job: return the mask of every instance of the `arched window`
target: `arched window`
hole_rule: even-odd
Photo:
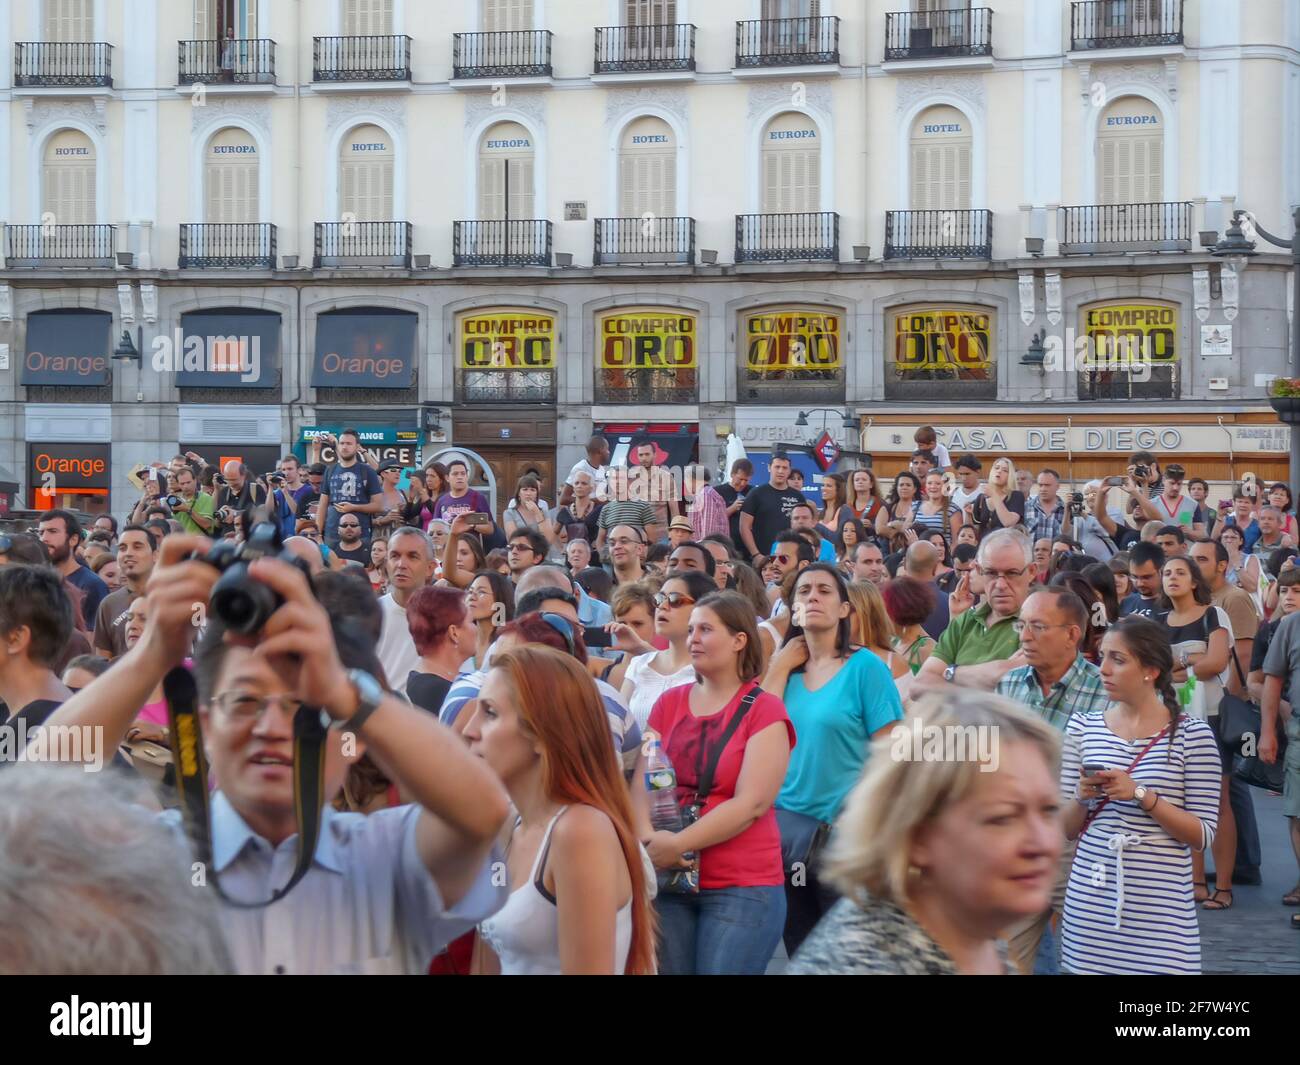
[[[393,0],[345,0],[344,7],[343,36],[385,36],[393,34]]]
[[[1164,200],[1164,144],[1163,119],[1155,105],[1142,97],[1126,96],[1116,100],[1107,107],[1100,120],[1097,148],[1097,203],[1104,205],[1154,203]]]
[[[620,146],[619,172],[620,190],[620,215],[624,217],[641,217],[649,213],[660,219],[676,215],[677,144],[672,128],[660,118],[644,117],[629,124],[623,134]]]
[[[393,218],[394,147],[390,135],[378,126],[363,125],[353,129],[344,137],[340,146],[339,170],[339,214],[342,221],[387,221]]]
[[[204,221],[208,223],[253,223],[259,221],[259,160],[254,140],[244,129],[228,128],[216,133],[210,140],[205,156],[204,191]]]
[[[52,215],[52,223],[58,225],[85,225],[96,223],[96,156],[93,142],[84,134],[75,130],[64,130],[51,137],[46,146],[43,164],[41,213]]]
[[[799,112],[786,112],[774,117],[764,129],[761,152],[762,182],[762,214],[781,214],[819,211],[821,203],[821,133],[813,119]]]
[[[44,40],[48,42],[89,42],[94,40],[94,19],[93,0],[43,0]]]
[[[968,210],[971,206],[972,139],[968,120],[959,110],[948,106],[936,106],[928,109],[918,116],[914,123],[911,135],[909,161],[910,190],[910,210]]]
[[[502,122],[494,125],[485,132],[479,144],[478,218],[484,220],[500,220],[508,217],[513,219],[534,219],[534,146],[529,132],[520,124],[513,122]],[[509,191],[507,205],[507,183]]]

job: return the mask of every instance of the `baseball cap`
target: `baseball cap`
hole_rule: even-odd
[[[679,516],[672,519],[669,526],[669,530],[684,530],[688,532],[693,532],[693,528],[689,519],[685,517]]]

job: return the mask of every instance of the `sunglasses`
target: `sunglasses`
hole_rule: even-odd
[[[661,592],[655,595],[654,600],[656,606],[662,606],[666,605],[675,608],[686,605],[695,605],[696,599],[685,594],[676,592],[670,593],[665,593]]]
[[[563,637],[570,656],[576,656],[576,647],[574,630],[572,625],[567,618],[552,612],[542,612],[539,617]]]

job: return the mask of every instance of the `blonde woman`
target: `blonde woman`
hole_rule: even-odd
[[[993,530],[1023,525],[1026,498],[1022,491],[1016,489],[1016,470],[1010,458],[998,458],[992,467],[982,494],[974,503],[973,514],[975,522],[981,529],[981,535],[986,535]]]
[[[895,679],[908,672],[907,660],[892,649],[895,633],[879,589],[873,584],[863,581],[856,581],[848,584],[847,588],[851,611],[849,617],[854,644],[865,648],[877,656],[889,669]]]
[[[951,686],[918,702],[915,715],[875,742],[863,777],[850,795],[829,846],[821,876],[843,894],[796,953],[787,971],[792,974],[1012,974],[1000,936],[1005,928],[1048,908],[1064,843],[1057,779],[1060,743],[1057,733],[1041,719],[1003,697]],[[918,749],[929,735],[997,737],[982,752],[967,750],[966,756],[927,760]]]

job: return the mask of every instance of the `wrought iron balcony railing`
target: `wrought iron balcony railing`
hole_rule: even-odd
[[[194,268],[198,269],[223,268],[275,269],[277,253],[277,227],[270,223],[202,223],[198,224],[182,224],[180,228],[180,254],[178,264],[181,269]]]
[[[359,36],[314,37],[313,56],[313,79],[317,82],[383,81],[409,81],[411,77],[410,56],[412,39],[405,35],[367,35]]]
[[[14,87],[112,87],[112,45],[101,42],[20,42],[15,44],[15,64]]]
[[[990,210],[934,210],[892,211],[886,213],[885,259],[948,258],[991,258],[993,217]]]
[[[992,56],[991,32],[993,11],[988,8],[956,8],[947,10],[886,13],[885,60],[909,60],[939,57],[976,56]]]
[[[688,24],[663,24],[596,28],[594,73],[609,74],[636,72],[690,71],[695,69],[696,26]]]
[[[839,261],[839,214],[832,212],[805,212],[737,215],[735,263],[795,261]]]
[[[198,84],[275,84],[275,41],[267,39],[227,39],[178,41],[179,61],[178,83],[183,85]]]

